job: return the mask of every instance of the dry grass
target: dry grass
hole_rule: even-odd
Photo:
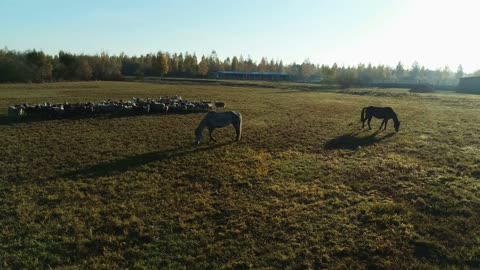
[[[193,147],[193,131],[202,114],[41,121],[13,123],[2,121],[0,130],[0,268],[29,269],[37,268],[82,269],[87,268],[184,269],[363,268],[449,268],[453,269],[480,268],[480,148],[479,131],[480,97],[449,94],[413,94],[397,90],[359,89],[339,92],[302,90],[298,86],[274,88],[246,86],[93,82],[31,85],[0,85],[0,107],[25,102],[102,100],[179,94],[188,100],[205,99],[226,101],[228,109],[241,111],[244,121],[244,140],[234,144],[234,129],[217,130],[218,143]],[[386,132],[363,131],[359,129],[360,109],[367,105],[390,106],[396,110],[402,123],[400,133],[393,134],[392,122]],[[378,120],[372,122],[374,128],[381,124]]]

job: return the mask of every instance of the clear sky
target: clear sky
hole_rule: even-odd
[[[399,60],[408,66],[415,61],[430,68],[450,66],[454,71],[460,63],[468,73],[480,69],[480,37],[479,33],[480,17],[480,1],[476,0],[328,0],[177,0],[114,0],[110,1],[90,0],[75,1],[59,0],[0,0],[0,46],[15,50],[39,49],[54,55],[60,50],[76,53],[96,54],[104,51],[114,55],[123,52],[129,55],[139,55],[160,50],[171,52],[194,52],[198,55],[209,54],[214,48],[221,59],[235,55],[251,56],[256,61],[265,56],[271,59],[283,59],[287,64],[294,61],[302,63],[307,57],[312,63],[350,65],[364,63],[395,65]]]

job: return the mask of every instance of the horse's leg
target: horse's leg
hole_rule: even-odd
[[[235,125],[234,123],[233,127],[234,126],[236,133],[236,141],[239,141],[241,139],[240,134],[241,134],[240,131],[241,133],[240,129],[240,125]]]
[[[370,131],[371,129],[371,125],[370,124],[372,117],[369,117],[367,122],[369,129]]]
[[[390,120],[388,119],[383,120],[385,121],[384,131],[385,129],[386,131],[388,121]]]
[[[216,140],[213,136],[213,132],[215,128],[211,127],[208,128],[209,130],[210,141],[208,142],[212,141],[216,142]]]
[[[381,130],[385,122],[385,119],[383,119],[383,120],[380,127],[379,126],[379,130]]]

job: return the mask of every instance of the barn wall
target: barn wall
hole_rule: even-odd
[[[480,77],[469,77],[465,78],[461,78],[458,87],[458,92],[467,93],[471,93],[480,94]]]
[[[245,72],[218,72],[217,74],[216,72],[216,77],[220,79],[224,79],[245,80],[253,80],[274,81],[285,81],[289,79],[288,75],[279,73],[278,74],[274,73],[265,73],[251,72],[253,73]]]

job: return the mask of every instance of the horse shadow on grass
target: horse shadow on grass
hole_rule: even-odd
[[[342,149],[355,150],[360,147],[364,147],[369,146],[382,141],[395,135],[395,132],[392,132],[383,136],[377,136],[382,132],[376,131],[371,134],[367,136],[362,137],[358,135],[364,131],[358,131],[339,136],[330,140],[326,142],[324,148],[327,150]]]
[[[94,178],[108,176],[117,175],[154,162],[163,161],[175,158],[189,155],[205,151],[209,151],[232,143],[234,142],[226,142],[222,143],[209,144],[204,146],[179,147],[180,148],[149,152],[120,159],[89,166],[62,174],[59,175],[55,178],[69,178],[73,179],[80,178]]]

